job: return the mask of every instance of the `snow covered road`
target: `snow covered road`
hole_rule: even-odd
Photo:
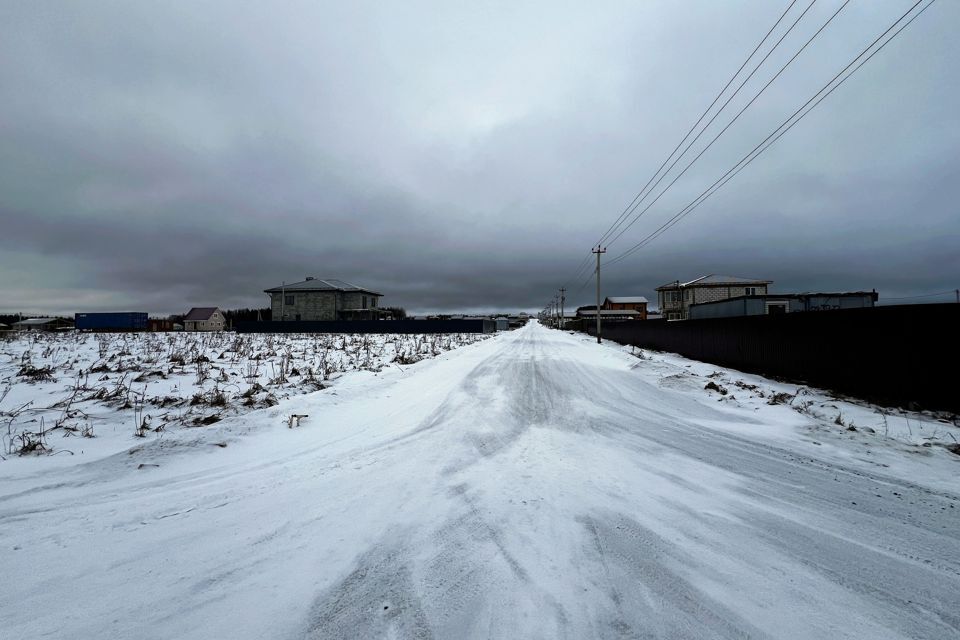
[[[152,441],[129,452],[71,467],[0,463],[0,638],[960,638],[960,506],[959,494],[800,439],[765,435],[766,422],[783,406],[753,413],[709,400],[702,390],[662,383],[664,377],[620,350],[532,324],[406,369],[349,378],[331,389],[228,420],[212,428]],[[281,419],[288,413],[309,414],[300,429],[287,429]]]

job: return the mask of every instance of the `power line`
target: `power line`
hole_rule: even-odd
[[[928,8],[936,0],[931,0],[922,10],[917,13],[839,82],[823,95],[817,98],[823,91],[847,70],[919,4],[923,1],[919,0],[842,70],[763,141],[699,196],[654,232],[623,253],[615,257],[610,263],[622,260],[657,238],[685,217],[737,175],[778,140],[834,91]],[[806,110],[785,128],[783,127],[806,108]],[[814,99],[817,101],[807,108]]]
[[[924,1],[918,0],[907,11],[896,20],[847,65],[778,127],[713,184],[656,230],[622,253],[603,264],[610,265],[620,262],[662,235],[725,185],[784,135],[871,59],[932,5],[935,0],[931,0],[908,20],[858,64],[859,60]],[[593,277],[588,277],[577,291],[582,290]],[[848,74],[837,82],[845,73]],[[852,71],[846,72],[855,65]]]
[[[728,98],[720,108],[694,138],[673,161],[667,169],[653,184],[645,196],[634,203],[629,208],[625,217],[618,223],[618,227],[630,216],[665,178],[687,152],[707,130],[733,99],[760,68],[812,7],[816,0],[812,0],[806,8],[794,21],[774,45]],[[676,181],[681,176],[677,176],[654,201],[649,204],[634,218],[634,222],[646,212]],[[632,221],[614,237],[608,244],[620,237],[626,229],[633,225]],[[705,148],[687,167],[692,166],[706,150]],[[719,138],[729,125],[716,137]],[[686,172],[686,168],[680,175]]]
[[[590,282],[593,278],[595,271],[591,271],[587,277],[581,284],[579,288],[577,289],[576,294],[579,294]],[[593,252],[591,249],[591,255]]]
[[[774,24],[767,32],[716,96],[694,124],[648,180],[644,186],[602,236],[597,244],[602,243],[635,208],[638,199],[645,198],[645,193],[647,189],[690,136],[697,128],[727,90],[780,24],[798,0],[791,0]],[[569,284],[578,278],[585,268],[589,266],[592,260],[592,253],[588,253],[577,268],[574,274],[565,284]],[[742,82],[739,88],[731,95],[714,117],[716,117],[743,86]],[[782,36],[779,42],[768,52],[767,58],[782,40]],[[784,35],[790,32],[797,21]],[[759,64],[752,74],[758,69]],[[709,123],[701,133],[708,127]]]
[[[846,0],[828,19],[752,98],[727,124],[667,186],[661,193],[642,210],[612,239],[607,244],[611,244],[618,239],[631,227],[693,166],[706,151],[710,149],[713,145],[767,89],[796,59],[820,34],[848,4],[851,0]]]
[[[774,24],[768,31],[716,96],[707,108],[664,161],[630,203],[601,237],[597,244],[601,244],[616,228],[622,220],[627,216],[639,199],[643,196],[647,189],[690,136],[692,134],[753,57],[796,3],[798,0],[792,0]],[[744,85],[742,83],[713,118],[715,118]],[[768,52],[767,58],[783,39],[782,36],[779,42]],[[796,25],[796,20],[791,28]],[[751,74],[755,73],[759,66]],[[784,35],[790,32],[789,29]]]
[[[659,228],[631,247],[611,260],[607,264],[619,262],[651,242],[677,223],[715,193],[751,163],[798,123],[827,97],[838,88],[933,4],[937,0],[931,0],[888,38],[865,58],[857,64],[860,59],[924,1],[918,0],[911,7],[872,42],[846,66],[760,143],[729,170],[689,204],[678,212]],[[857,66],[838,82],[835,81],[855,65]]]
[[[574,273],[567,281],[563,286],[568,286],[575,280],[579,277],[584,268],[589,265],[592,254],[587,254]]]

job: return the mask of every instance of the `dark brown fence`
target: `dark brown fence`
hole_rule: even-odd
[[[323,321],[272,321],[263,322],[243,321],[235,323],[235,328],[238,333],[334,333],[385,334],[394,333],[403,334],[436,333],[441,334],[464,333],[494,333],[497,325],[493,320],[477,319],[451,319],[449,320],[387,320]]]
[[[602,337],[624,344],[677,353],[690,358],[723,366],[825,388],[885,404],[960,412],[960,377],[957,373],[960,362],[960,303],[898,306],[671,322],[661,320],[603,322]],[[587,323],[586,331],[595,336],[594,323]]]

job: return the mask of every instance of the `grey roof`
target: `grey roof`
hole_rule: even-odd
[[[328,278],[324,279],[314,278],[309,278],[303,281],[283,285],[264,290],[265,293],[280,293],[286,291],[327,291],[360,292],[367,293],[378,296],[382,296],[382,294],[341,280]]]
[[[54,322],[58,320],[55,318],[31,318],[14,323],[14,326],[40,326]]]
[[[210,307],[208,308],[192,308],[183,319],[183,321],[207,321],[218,309],[218,307]]]
[[[657,291],[668,289],[676,289],[679,283],[679,287],[688,287],[696,285],[767,285],[773,282],[769,280],[756,279],[714,274],[710,274],[696,278],[687,282],[679,282],[675,281],[657,287]]]
[[[601,310],[600,313],[601,317],[610,316],[639,316],[640,314],[635,310]],[[596,317],[596,309],[588,309],[586,310],[577,310],[577,316],[585,316]]]
[[[615,297],[611,296],[606,298],[609,302],[617,304],[627,304],[644,303],[648,303],[648,301],[645,297],[641,296],[619,296]]]

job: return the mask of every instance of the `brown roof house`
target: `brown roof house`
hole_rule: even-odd
[[[210,308],[192,308],[183,319],[183,327],[185,331],[221,331],[225,329],[226,321],[224,314],[216,307]]]
[[[677,281],[657,287],[660,311],[669,320],[684,320],[688,318],[690,305],[718,301],[741,296],[766,295],[772,281],[712,274],[686,282]]]
[[[626,297],[607,297],[604,301],[601,307],[602,310],[621,310],[619,311],[631,310],[636,311],[638,315],[637,319],[645,320],[647,315],[647,310],[648,300],[642,296],[630,296]]]

